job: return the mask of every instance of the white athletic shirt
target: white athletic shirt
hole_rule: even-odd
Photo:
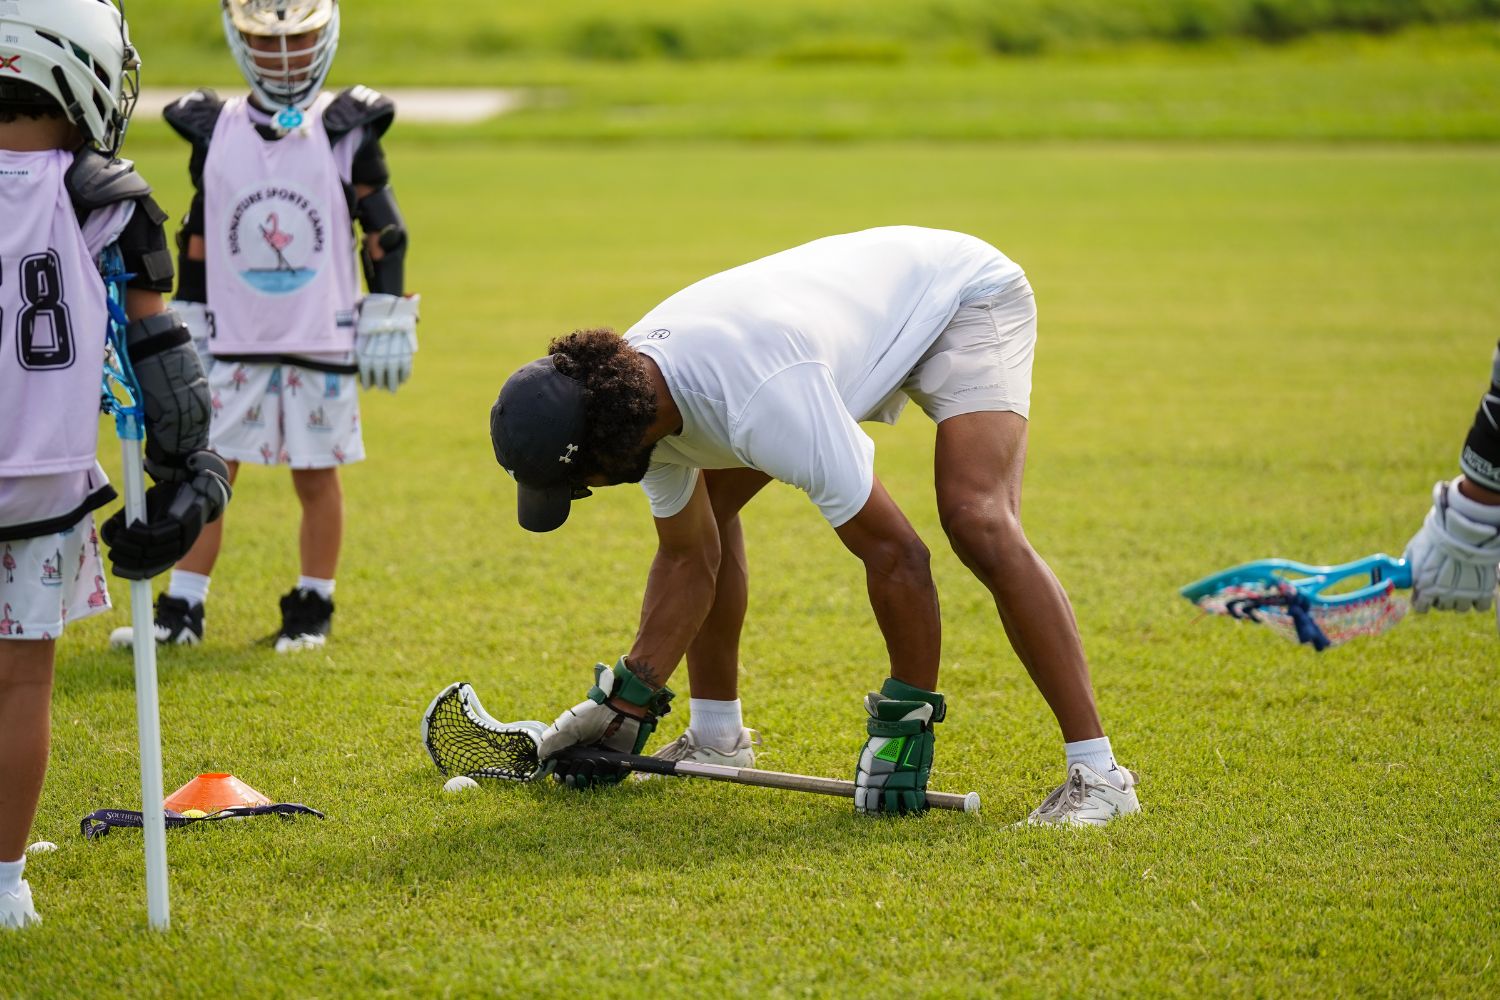
[[[699,469],[751,467],[804,490],[835,528],[863,508],[873,484],[874,443],[858,425],[860,420],[894,421],[904,403],[901,384],[962,305],[995,292],[1022,276],[1021,268],[987,243],[967,234],[914,227],[886,227],[824,238],[703,279],[662,302],[624,334],[627,342],[657,363],[685,423],[681,432],[659,441],[643,485],[655,517],[677,514],[691,497]]]
[[[255,130],[256,114],[245,97],[226,101],[211,137],[203,174],[207,298],[214,322],[210,349],[216,354],[324,354],[348,352],[354,347],[354,319],[358,288],[353,231],[338,158],[330,145],[322,114],[335,95],[324,92],[307,112],[304,128],[275,140],[266,140]]]
[[[81,228],[64,180],[75,153],[63,150],[20,152],[0,150],[0,200],[6,223],[0,230],[0,528],[46,520],[73,511],[108,482],[96,461],[102,369],[107,331],[106,294],[95,257],[117,239],[136,208],[133,200],[92,212]]]

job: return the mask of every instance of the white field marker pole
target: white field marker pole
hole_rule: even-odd
[[[134,672],[139,745],[148,918],[153,930],[167,930],[170,920],[163,798],[163,785],[155,633],[150,580],[133,580],[129,586],[133,632]],[[127,523],[146,521],[144,471],[141,452],[142,430],[133,414],[125,417],[126,433],[122,435],[125,503]]]

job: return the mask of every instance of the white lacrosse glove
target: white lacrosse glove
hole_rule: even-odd
[[[421,295],[399,296],[382,293],[371,293],[360,300],[356,331],[356,350],[359,380],[363,388],[383,388],[393,393],[411,376],[414,354],[418,348],[416,329]]]
[[[174,299],[167,304],[179,318],[190,334],[193,346],[198,355],[205,375],[209,372],[213,360],[210,348],[210,338],[212,331],[212,317],[205,303]]]
[[[1433,488],[1433,504],[1421,528],[1408,543],[1405,554],[1413,579],[1413,608],[1420,613],[1431,609],[1464,611],[1489,608],[1494,599],[1500,555],[1500,507],[1483,504],[1462,494],[1458,488],[1461,477],[1450,482],[1439,481]]]
[[[612,669],[602,663],[595,666],[595,682],[586,699],[563,713],[541,736],[539,755],[544,764],[560,751],[573,747],[594,747],[627,754],[638,754],[655,728],[660,717],[668,713],[673,694],[668,688],[654,689],[631,673],[622,655]],[[580,788],[618,783],[623,774],[611,768],[600,768],[586,761],[566,764],[554,763],[554,775],[571,786]],[[616,699],[640,709],[645,713],[639,716],[620,711],[611,702]]]

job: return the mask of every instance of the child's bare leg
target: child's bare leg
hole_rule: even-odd
[[[343,499],[337,467],[322,469],[292,469],[293,482],[302,508],[302,515],[299,540],[300,546],[301,572],[303,576],[329,580],[334,579],[341,545],[343,522]]]
[[[205,576],[211,575],[221,548],[225,521],[227,515],[227,511],[213,522],[205,526],[191,549],[176,565],[176,569]],[[231,484],[235,483],[240,463],[230,460],[227,464],[229,471],[229,479]]]
[[[50,708],[56,640],[0,640],[0,861],[14,861],[23,857],[43,785],[50,745]]]

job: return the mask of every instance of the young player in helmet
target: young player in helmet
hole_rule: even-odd
[[[333,94],[322,90],[338,41],[339,11],[336,0],[223,0],[223,22],[228,41],[250,87],[250,95],[223,100],[209,90],[198,90],[166,108],[166,120],[192,144],[190,171],[196,192],[178,236],[180,278],[174,305],[186,317],[209,368],[214,410],[211,440],[235,473],[240,463],[288,466],[301,507],[300,576],[282,600],[278,652],[322,646],[330,629],[344,508],[337,466],[364,458],[355,384],[395,391],[411,373],[419,297],[404,294],[406,230],[391,189],[380,140],[395,115],[392,101],[362,85]],[[204,604],[223,533],[215,525],[176,567],[155,613],[158,642],[195,644],[204,634]],[[355,249],[359,250],[368,294],[359,298]],[[356,247],[353,222],[360,223],[364,238]],[[128,643],[128,630],[117,631],[116,644]]]
[[[120,11],[110,0],[8,0],[0,9],[0,186],[0,405],[0,927],[22,927],[39,921],[24,873],[24,853],[47,765],[50,699],[56,640],[68,624],[110,608],[92,512],[116,496],[95,460],[101,379],[108,326],[107,293],[98,258],[116,246],[128,274],[126,348],[147,405],[147,468],[157,483],[148,494],[148,521],[127,526],[119,513],[102,530],[116,575],[139,579],[161,572],[189,548],[205,520],[216,518],[228,499],[227,467],[207,447],[209,394],[187,330],[162,301],[174,274],[159,209],[131,163],[115,159],[134,101],[137,60]]]

